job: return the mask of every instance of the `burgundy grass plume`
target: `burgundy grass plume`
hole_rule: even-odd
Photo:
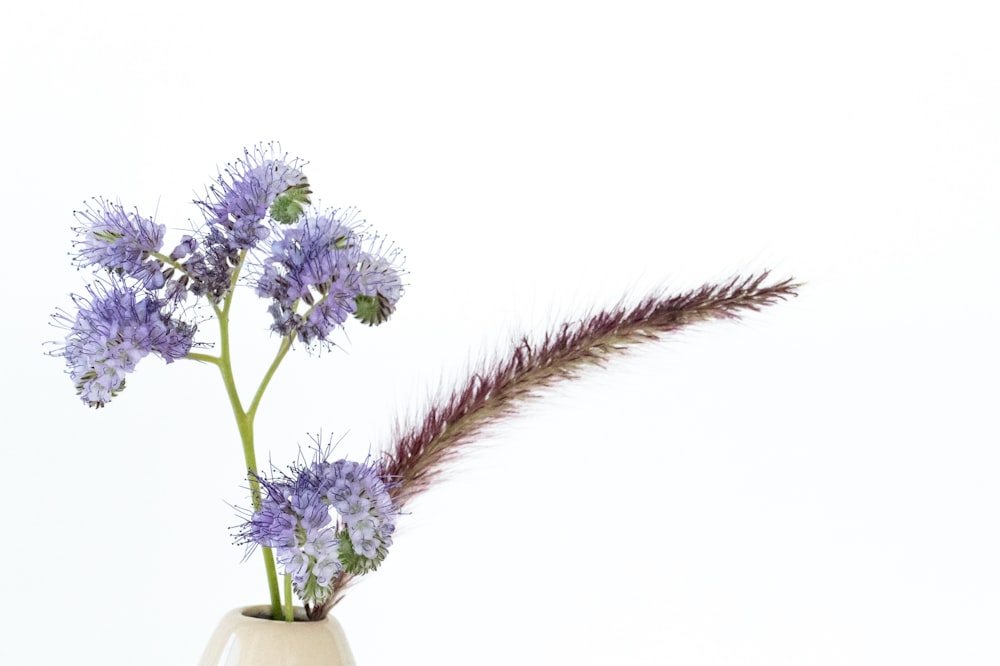
[[[714,319],[738,319],[748,311],[756,311],[797,294],[798,284],[789,279],[767,285],[767,271],[746,277],[739,276],[720,284],[709,284],[681,294],[670,296],[657,292],[631,307],[624,304],[586,316],[582,321],[564,323],[546,334],[540,343],[533,344],[525,335],[506,357],[493,362],[481,361],[466,380],[432,406],[421,420],[394,433],[394,441],[381,457],[384,474],[398,484],[391,491],[394,501],[402,506],[432,485],[451,461],[488,426],[515,413],[521,402],[560,381],[573,378],[588,366],[602,366],[612,357],[640,343],[656,340],[662,335],[677,331],[692,324]],[[336,580],[323,614],[342,597],[351,577],[342,573]]]

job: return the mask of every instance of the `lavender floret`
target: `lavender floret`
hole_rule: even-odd
[[[289,475],[279,474],[274,478],[257,477],[262,487],[261,507],[241,526],[238,541],[253,547],[257,545],[274,548],[277,560],[291,577],[296,594],[307,604],[320,605],[329,598],[334,578],[342,571],[353,574],[362,574],[376,569],[384,559],[391,544],[398,510],[378,469],[370,465],[344,460],[326,462],[327,451],[318,451],[312,464],[292,468]]]
[[[73,316],[61,311],[55,315],[56,321],[69,329],[65,345],[54,353],[65,358],[69,373],[83,402],[92,407],[102,407],[124,389],[126,375],[132,372],[139,361],[150,353],[156,353],[168,363],[183,357],[190,351],[196,327],[173,317],[167,304],[148,292],[140,292],[117,280],[88,287],[89,297],[73,296],[78,312]]]
[[[295,224],[281,229],[281,236],[273,242],[257,283],[257,295],[273,298],[270,309],[273,319],[272,329],[282,335],[296,334],[307,344],[327,341],[331,333],[353,315],[370,324],[380,323],[389,317],[402,292],[400,272],[393,263],[395,253],[383,256],[361,249],[367,242],[358,225],[353,222],[356,212],[351,209],[306,214]],[[308,306],[307,312],[300,316],[297,311],[301,301]]]
[[[120,275],[127,275],[139,280],[148,288],[155,289],[162,287],[165,281],[160,262],[150,257],[150,253],[158,252],[163,244],[165,227],[143,217],[136,211],[126,211],[121,204],[108,202],[102,199],[94,199],[85,210],[74,212],[81,225],[72,229],[80,236],[74,243],[76,250],[74,261],[80,267],[96,265]]]
[[[227,166],[224,173],[220,174],[215,184],[210,187],[208,200],[196,202],[204,209],[208,224],[222,229],[231,247],[237,250],[250,249],[269,235],[269,227],[264,221],[271,207],[281,195],[290,190],[298,190],[298,201],[308,203],[309,188],[307,179],[300,169],[301,163],[296,159],[289,160],[287,155],[277,155],[275,145],[269,145],[266,150],[263,146],[256,147],[253,151],[245,150],[243,159]]]

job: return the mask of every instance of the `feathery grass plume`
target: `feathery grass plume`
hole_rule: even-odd
[[[660,335],[674,332],[690,325],[713,319],[738,319],[748,311],[756,311],[796,295],[800,284],[788,279],[767,285],[768,271],[746,277],[738,276],[724,283],[709,284],[682,294],[669,296],[657,291],[630,308],[624,304],[586,316],[582,321],[564,323],[546,334],[539,344],[533,345],[526,336],[503,358],[490,365],[483,360],[466,380],[449,395],[431,407],[422,420],[406,429],[397,428],[391,448],[384,452],[381,463],[384,478],[393,479],[392,499],[400,507],[429,487],[451,461],[488,426],[515,413],[521,402],[562,380],[572,379],[589,366],[602,366],[612,357],[638,344],[659,339]],[[351,579],[350,574],[343,572],[337,577],[323,613],[339,601]]]

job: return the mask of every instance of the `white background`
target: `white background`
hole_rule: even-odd
[[[200,213],[189,202],[247,145],[271,139],[310,162],[306,170],[323,205],[354,205],[406,252],[409,288],[391,324],[370,331],[351,326],[339,349],[316,358],[297,352],[280,370],[258,420],[259,457],[283,466],[318,429],[340,438],[342,452],[359,458],[385,444],[396,416],[419,412],[436,386],[460,378],[467,363],[511,338],[658,286],[685,288],[764,267],[807,282],[799,298],[737,323],[712,323],[641,350],[548,395],[491,433],[440,485],[411,507],[384,567],[354,588],[337,610],[360,664],[1000,664],[1000,576],[997,306],[1000,199],[1000,24],[989,3],[851,2],[554,3],[493,3],[195,3],[20,3],[2,10],[2,56],[3,330],[3,547],[0,551],[0,663],[194,664],[217,619],[231,607],[265,601],[262,567],[229,543],[234,504],[245,503],[238,442],[217,374],[208,366],[146,358],[120,398],[101,411],[87,410],[43,342],[61,337],[48,318],[87,278],[69,265],[71,212],[95,194],[119,199],[166,224],[173,243]],[[276,346],[250,292],[240,300],[239,379],[248,391]]]

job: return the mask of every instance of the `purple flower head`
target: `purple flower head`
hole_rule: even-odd
[[[395,262],[398,252],[393,250],[385,254],[363,253],[357,267],[359,279],[359,292],[355,299],[356,303],[355,316],[361,321],[371,326],[383,323],[393,312],[402,294],[403,288],[400,269]]]
[[[334,210],[319,214],[307,214],[298,223],[281,229],[281,235],[272,243],[270,255],[264,260],[264,268],[257,285],[257,295],[273,298],[271,312],[274,318],[273,329],[283,336],[295,331],[305,343],[323,340],[353,312],[355,296],[359,288],[355,267],[360,256],[352,223],[353,211]],[[310,307],[306,316],[297,316],[296,309],[300,301]]]
[[[375,569],[387,554],[398,511],[378,470],[370,465],[343,460],[327,462],[331,448],[318,448],[312,464],[291,467],[290,474],[278,474],[272,479],[258,477],[262,490],[261,506],[240,528],[238,541],[252,547],[258,545],[275,548],[277,560],[292,577],[293,586],[300,599],[309,604],[321,604],[329,597],[334,577],[343,570],[360,575]]]
[[[273,144],[244,151],[244,158],[228,166],[209,189],[209,200],[196,202],[204,209],[209,224],[220,228],[233,248],[239,250],[249,249],[268,236],[269,232],[265,219],[280,196],[289,193],[290,203],[284,200],[277,215],[281,222],[296,217],[303,204],[308,204],[309,184],[301,169],[302,163],[296,158],[290,159]]]
[[[165,227],[139,215],[137,211],[126,211],[120,204],[108,202],[102,199],[94,199],[85,210],[74,212],[81,225],[73,229],[80,237],[74,244],[76,248],[75,261],[80,267],[98,265],[115,273],[127,275],[141,281],[148,288],[157,289],[163,286],[165,280],[160,262],[149,257],[150,253],[159,251],[163,244]]]
[[[374,246],[355,222],[356,210],[348,209],[306,214],[296,224],[280,229],[281,236],[272,243],[257,284],[257,295],[273,298],[270,310],[274,320],[272,328],[281,335],[295,333],[307,344],[324,341],[353,314],[367,323],[381,323],[391,312],[403,291],[399,271],[393,264],[396,252],[384,256],[362,248],[366,244]],[[304,313],[297,312],[302,303],[306,309]]]
[[[312,465],[330,504],[337,510],[341,520],[340,562],[349,573],[362,574],[376,569],[384,558],[391,543],[399,508],[392,502],[388,488],[379,470],[365,464],[344,460],[333,463],[317,462]]]
[[[302,163],[296,158],[291,159],[272,144],[244,151],[244,158],[228,166],[209,189],[207,200],[196,202],[206,214],[206,225],[198,237],[184,236],[171,253],[171,259],[179,262],[185,274],[181,288],[197,296],[204,296],[212,303],[220,303],[232,287],[232,275],[243,253],[270,236],[277,223],[287,224],[299,219],[311,193],[307,179],[300,169]]]
[[[117,279],[107,283],[98,283],[88,288],[89,297],[73,296],[77,311],[74,317],[62,312],[53,315],[57,322],[69,330],[65,345],[54,353],[64,357],[71,377],[82,400],[89,406],[102,407],[124,389],[126,375],[134,370],[137,363],[151,352],[157,353],[168,363],[185,356],[191,348],[196,327],[173,318],[166,304],[150,293],[135,291]]]

